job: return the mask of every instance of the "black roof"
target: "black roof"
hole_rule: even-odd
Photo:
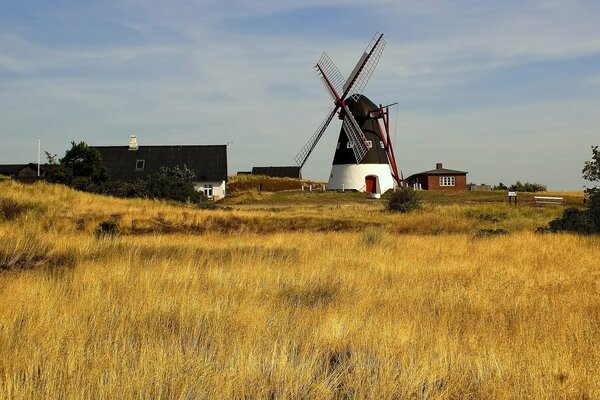
[[[301,168],[298,166],[271,166],[267,167],[252,167],[252,175],[263,175],[273,177],[282,177],[297,178],[301,178]]]
[[[161,145],[159,146],[139,146],[137,150],[130,150],[128,146],[91,146],[100,152],[103,164],[107,169],[111,180],[119,181],[129,181],[139,179],[156,172],[163,166],[171,168],[184,165],[194,171],[198,181],[215,182],[227,180],[227,156],[226,145]],[[138,161],[143,161],[143,168],[139,165]]]
[[[37,170],[37,163],[27,163],[25,164],[0,164],[0,174],[4,175],[8,175],[15,174],[22,170],[23,168],[28,167],[33,168],[31,169]],[[40,164],[40,169],[43,171],[47,170],[51,164]]]
[[[0,166],[0,174],[7,175],[14,174],[18,172],[20,170],[28,164],[3,164],[1,165]]]

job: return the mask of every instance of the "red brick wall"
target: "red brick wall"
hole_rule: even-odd
[[[444,176],[454,176],[455,180],[455,186],[440,186],[439,181],[440,175],[434,175],[428,176],[427,190],[467,190],[467,184],[466,175],[462,174],[449,174]],[[422,188],[425,189],[425,187]]]

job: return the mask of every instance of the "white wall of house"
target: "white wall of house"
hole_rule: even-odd
[[[196,182],[195,185],[196,190],[204,193],[208,197],[217,200],[224,198],[226,195],[226,181],[221,181],[219,182]]]

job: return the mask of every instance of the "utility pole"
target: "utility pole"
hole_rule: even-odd
[[[40,177],[40,167],[41,149],[41,140],[42,139],[38,138],[38,146],[37,163],[37,176]]]

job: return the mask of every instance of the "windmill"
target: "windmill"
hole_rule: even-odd
[[[328,190],[346,189],[364,191],[377,195],[397,185],[401,185],[402,180],[398,172],[389,133],[389,107],[397,103],[384,106],[377,106],[361,93],[372,75],[382,54],[385,45],[384,34],[377,32],[347,79],[342,74],[325,52],[314,67],[335,104],[312,137],[294,158],[298,165],[302,168],[336,114],[343,121],[327,187]]]

